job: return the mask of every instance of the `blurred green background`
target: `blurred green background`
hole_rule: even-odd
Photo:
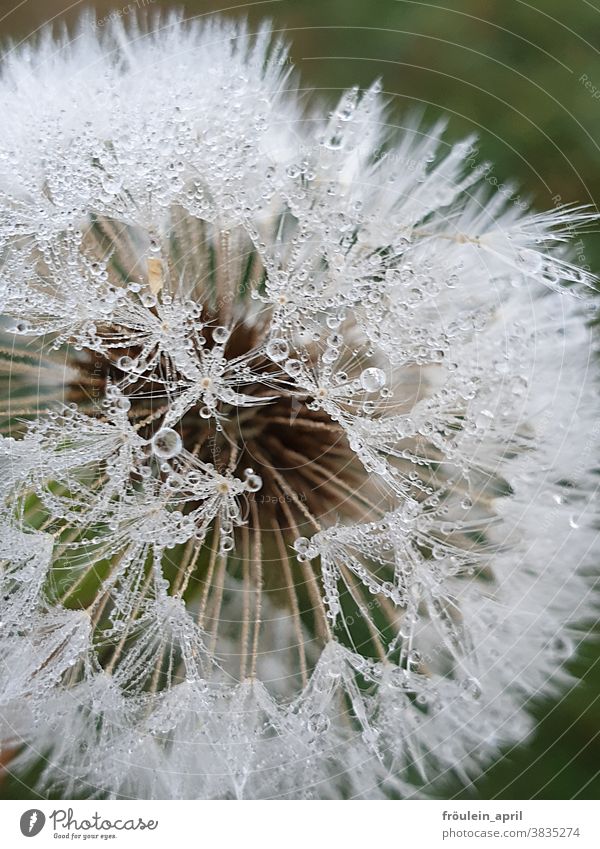
[[[308,94],[318,90],[333,103],[341,89],[357,84],[366,85],[379,76],[390,101],[390,121],[402,125],[402,116],[420,104],[431,121],[443,113],[450,116],[449,139],[476,131],[480,160],[492,160],[498,184],[514,178],[521,196],[541,208],[552,207],[557,201],[600,204],[600,0],[448,0],[425,2],[414,0],[272,0],[227,6],[227,1],[170,3],[159,0],[137,0],[138,5],[149,10],[182,8],[189,17],[219,12],[248,18],[253,25],[268,16],[275,30],[285,31],[292,44],[291,56]],[[432,790],[440,798],[526,799],[533,798],[598,798],[600,794],[600,652],[597,639],[589,636],[569,665],[574,681],[561,698],[531,706],[539,725],[530,741],[508,751],[467,789],[438,780]],[[74,22],[84,8],[93,8],[100,20],[116,9],[126,18],[136,0],[98,0],[94,4],[56,0],[0,0],[0,37],[18,41],[34,32],[47,20]],[[585,248],[577,260],[600,274],[600,238],[594,232],[584,239]],[[5,798],[33,798],[25,784],[7,776],[0,791]],[[588,622],[589,634],[598,634],[597,622]]]

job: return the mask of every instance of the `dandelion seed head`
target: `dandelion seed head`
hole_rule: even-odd
[[[531,695],[556,687],[576,646],[577,626],[591,604],[587,580],[596,514],[593,458],[598,435],[592,332],[586,317],[594,279],[568,259],[572,229],[594,219],[583,208],[531,213],[481,189],[483,170],[468,162],[471,140],[443,147],[443,124],[386,135],[381,86],[346,92],[332,111],[319,105],[309,121],[294,91],[283,47],[264,26],[258,33],[218,20],[198,25],[169,16],[148,32],[116,22],[99,32],[86,23],[72,44],[46,32],[35,46],[14,50],[3,62],[0,99],[7,120],[0,132],[0,301],[6,318],[0,364],[11,389],[0,441],[1,708],[6,739],[24,744],[14,768],[27,768],[43,752],[42,788],[98,795],[167,798],[372,797],[413,794],[441,773],[465,779],[532,726],[524,706]]]

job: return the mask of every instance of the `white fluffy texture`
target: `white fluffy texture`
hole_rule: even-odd
[[[69,44],[46,34],[37,46],[16,49],[5,59],[0,86],[0,302],[19,335],[74,343],[103,357],[129,339],[145,348],[137,368],[150,372],[160,355],[183,377],[183,388],[161,375],[172,428],[191,404],[203,403],[214,418],[224,401],[241,409],[257,402],[243,390],[256,379],[253,358],[222,368],[198,354],[200,323],[188,269],[206,269],[205,244],[193,245],[170,285],[171,301],[152,298],[152,284],[110,288],[110,256],[97,268],[86,258],[81,235],[94,215],[116,223],[127,235],[132,269],[149,255],[166,256],[167,234],[200,220],[214,245],[225,230],[242,257],[254,250],[265,272],[264,285],[243,299],[232,285],[231,321],[270,315],[264,351],[281,371],[266,384],[270,392],[292,391],[339,424],[382,495],[383,512],[356,524],[331,512],[313,537],[296,542],[301,561],[319,566],[332,631],[344,615],[339,599],[352,574],[374,597],[383,596],[397,613],[397,634],[376,660],[332,637],[321,650],[306,685],[298,687],[293,625],[265,600],[265,625],[272,652],[263,647],[257,675],[232,682],[190,607],[170,596],[160,565],[169,547],[204,537],[218,516],[227,552],[247,518],[241,502],[253,485],[235,474],[219,475],[184,452],[165,459],[179,479],[175,490],[148,472],[134,488],[129,479],[149,462],[144,441],[128,422],[126,377],[112,389],[104,421],[68,407],[31,423],[25,437],[0,442],[2,509],[1,699],[7,742],[26,741],[16,765],[45,760],[40,786],[82,793],[162,798],[257,797],[377,798],[392,793],[411,796],[419,782],[452,773],[467,777],[531,727],[523,703],[556,684],[591,605],[589,574],[596,516],[594,461],[600,432],[590,329],[585,325],[586,276],[569,263],[562,244],[584,213],[559,210],[543,215],[526,214],[477,189],[480,171],[465,166],[469,142],[445,149],[440,127],[383,138],[386,115],[378,89],[347,92],[329,117],[306,116],[292,91],[281,48],[228,24],[190,25],[169,19],[150,36],[114,24],[102,36],[88,26]],[[93,614],[65,609],[53,588],[65,568],[80,574],[89,563],[117,562],[102,586],[112,597],[111,630],[95,634]],[[70,555],[26,517],[32,492],[52,518],[89,534],[76,539]],[[158,692],[148,685],[155,657],[171,652],[179,667]],[[131,646],[114,668],[100,660],[103,648],[131,626]],[[340,377],[340,350],[356,350],[374,372]],[[318,360],[300,364],[302,350],[316,343]],[[198,389],[200,378],[213,375],[210,394]],[[115,327],[113,340],[97,331],[100,324]]]

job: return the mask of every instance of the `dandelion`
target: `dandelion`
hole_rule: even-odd
[[[598,417],[589,318],[593,279],[570,262],[567,243],[573,228],[594,218],[580,207],[533,214],[484,189],[485,168],[471,167],[471,139],[450,147],[442,141],[443,124],[388,133],[380,86],[346,92],[335,109],[307,112],[296,95],[284,47],[264,27],[256,34],[220,20],[200,25],[169,17],[149,33],[114,22],[100,31],[87,22],[73,41],[50,34],[8,53],[2,68],[0,148],[2,375],[7,390],[0,445],[1,710],[4,745],[15,753],[11,769],[36,769],[41,793],[162,798],[371,798],[415,795],[440,777],[468,778],[531,727],[525,703],[560,684],[591,604],[589,574],[596,515],[593,464]]]

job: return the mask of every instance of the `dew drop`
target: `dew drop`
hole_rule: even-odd
[[[182,442],[181,438],[177,432],[171,428],[162,428],[152,437],[152,448],[155,455],[162,459],[169,459],[177,455],[182,450]]]
[[[155,295],[150,292],[144,292],[140,297],[142,303],[145,307],[150,308],[156,306],[157,302]]]
[[[418,669],[421,663],[422,659],[421,653],[417,650],[411,650],[408,655],[407,664],[409,669],[413,670],[413,671]]]
[[[342,136],[333,136],[324,140],[324,146],[330,150],[338,150],[342,147],[343,141]]]
[[[122,356],[117,360],[117,364],[118,368],[125,372],[130,371],[135,367],[135,360],[128,356]]]
[[[231,537],[227,536],[222,539],[220,545],[220,549],[221,553],[227,553],[233,550],[234,546],[234,542]]]
[[[303,537],[298,537],[295,541],[293,545],[294,549],[299,552],[305,552],[308,548],[311,542],[307,538]]]
[[[479,412],[476,418],[475,422],[477,429],[484,429],[489,427],[494,418],[494,414],[490,411],[486,409]]]
[[[316,735],[324,734],[328,729],[330,725],[330,720],[325,714],[313,714],[308,719],[307,723],[309,731]]]
[[[266,347],[266,352],[269,358],[276,362],[280,362],[286,359],[289,351],[289,347],[286,341],[280,338],[276,338],[269,341]]]
[[[461,686],[466,695],[470,696],[472,699],[477,700],[482,696],[482,688],[479,682],[476,678],[470,676],[461,681]]]
[[[549,643],[549,649],[554,658],[559,661],[567,660],[573,653],[574,649],[572,641],[568,637],[559,634],[554,636]]]
[[[213,339],[216,344],[222,344],[226,343],[230,336],[230,331],[227,327],[223,326],[216,326],[213,330]]]
[[[386,375],[382,369],[372,367],[364,370],[360,376],[360,381],[361,385],[366,392],[374,392],[382,388],[386,382]]]
[[[302,371],[302,364],[300,360],[294,358],[290,358],[285,362],[283,367],[287,374],[293,377],[298,377]]]
[[[245,483],[247,491],[252,492],[256,492],[260,490],[262,486],[262,478],[258,475],[254,473],[253,469],[250,468],[245,470]]]

